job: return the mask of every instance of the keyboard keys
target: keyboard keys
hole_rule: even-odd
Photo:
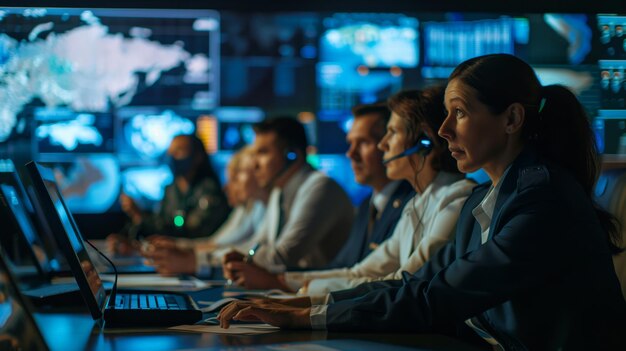
[[[124,302],[125,300],[123,295],[117,295],[116,298],[115,303],[115,307],[118,308],[122,308],[124,306]]]
[[[139,307],[138,299],[138,295],[130,295],[129,298],[130,296],[131,305],[131,309],[138,309]]]
[[[157,297],[156,295],[157,301],[157,305],[159,309],[167,309],[167,307],[168,307],[164,297],[162,295],[158,295]]]
[[[115,308],[128,309],[145,309],[178,310],[184,309],[185,304],[183,300],[177,296],[164,294],[163,295],[149,294],[118,294],[115,299]]]
[[[148,309],[147,296],[148,295],[139,295],[140,304],[139,302],[139,304],[141,309]]]

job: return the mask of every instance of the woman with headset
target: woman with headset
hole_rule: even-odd
[[[403,271],[415,272],[439,249],[451,239],[461,207],[475,185],[460,173],[447,148],[447,143],[435,134],[445,116],[443,108],[443,88],[437,87],[423,91],[415,90],[401,92],[391,97],[388,104],[392,113],[385,135],[378,146],[383,152],[387,176],[393,180],[403,179],[409,182],[416,191],[415,197],[407,202],[399,221],[391,237],[384,242],[362,261],[349,268],[272,274],[257,267],[245,265],[233,269],[248,269],[250,272],[240,272],[240,284],[250,289],[261,289],[278,288],[289,291],[296,291],[314,297],[324,297],[328,292],[350,288],[369,281],[400,278]]]
[[[467,173],[483,167],[492,181],[474,190],[461,211],[455,241],[442,249],[414,275],[405,275],[402,280],[362,284],[358,288],[330,294],[326,305],[312,306],[304,298],[297,301],[302,308],[270,301],[257,304],[233,303],[221,311],[222,326],[228,327],[230,320],[261,320],[284,327],[329,329],[334,331],[357,330],[400,330],[422,332],[453,332],[464,338],[479,336],[495,349],[611,349],[622,347],[626,306],[610,256],[620,251],[617,226],[613,218],[594,204],[591,195],[599,170],[595,142],[584,108],[570,91],[561,86],[542,86],[530,65],[513,56],[498,54],[473,58],[459,65],[452,73],[445,94],[445,106],[449,113],[438,133],[447,140],[460,170]]]

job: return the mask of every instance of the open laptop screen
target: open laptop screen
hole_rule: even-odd
[[[21,350],[28,351],[49,350],[41,333],[32,316],[30,308],[19,293],[14,279],[9,271],[8,266],[3,257],[4,251],[0,257],[0,350]]]
[[[30,162],[26,166],[34,186],[36,195],[49,225],[72,270],[83,295],[92,315],[96,319],[101,317],[106,298],[106,294],[99,276],[89,256],[80,233],[64,201],[56,183],[54,175],[50,169],[40,166],[34,162]],[[92,294],[86,293],[88,291]]]
[[[30,201],[26,195],[25,189],[23,185],[18,176],[17,171],[14,164],[12,160],[8,159],[0,159],[0,183],[7,184],[15,188],[15,190],[22,199],[23,205],[29,213],[34,213],[34,209]]]
[[[47,274],[50,270],[51,262],[48,258],[43,245],[34,228],[29,216],[27,214],[23,203],[17,193],[15,188],[6,184],[0,184],[0,188],[1,210],[0,217],[9,226],[5,229],[22,237],[27,247],[28,252],[37,268],[43,274]]]
[[[35,236],[30,238],[38,241],[44,251],[45,257],[41,256],[37,258],[47,258],[47,262],[38,261],[47,276],[50,276],[60,272],[68,272],[69,269],[57,246],[50,230],[47,226],[46,222],[42,220],[42,215],[37,202],[32,195],[32,186],[28,186],[30,191],[27,191],[25,185],[21,180],[15,167],[13,162],[9,159],[0,159],[0,183],[7,185],[12,187],[20,204],[21,209],[25,216],[21,217],[20,225],[25,222],[31,225],[32,232]],[[27,192],[31,193],[30,198]],[[29,238],[28,242],[33,243]]]

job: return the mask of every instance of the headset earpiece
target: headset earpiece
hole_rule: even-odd
[[[269,182],[270,186],[273,186],[277,179],[281,177],[291,166],[297,160],[298,156],[297,152],[293,149],[292,148],[288,148],[283,151],[284,164],[280,170],[275,174]]]
[[[434,147],[434,143],[433,142],[428,136],[426,133],[422,132],[418,137],[416,142],[416,146],[419,146],[418,150],[416,150],[416,152],[420,152],[424,156],[428,154],[432,151]]]
[[[287,164],[289,164],[295,162],[297,158],[297,154],[296,151],[290,148],[288,149],[286,149],[284,153],[284,157],[285,159]]]
[[[424,156],[431,152],[434,146],[432,141],[425,133],[421,133],[417,138],[416,143],[411,147],[407,149],[403,152],[390,158],[383,160],[383,164],[386,164],[392,161],[400,158],[409,156],[415,154],[420,154]]]
[[[284,152],[283,156],[285,161],[284,167],[287,168],[289,167],[297,160],[298,156],[297,152],[293,149],[291,148],[287,148]]]

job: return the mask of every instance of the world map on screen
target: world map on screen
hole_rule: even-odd
[[[14,38],[6,33],[0,33],[0,142],[7,139],[17,124],[17,116],[27,105],[37,98],[48,107],[67,106],[76,111],[103,112],[110,108],[128,105],[139,89],[145,89],[158,81],[162,73],[177,67],[194,69],[198,67],[210,67],[209,63],[203,65],[198,62],[209,59],[204,55],[192,55],[180,44],[163,44],[141,35],[130,37],[113,32],[89,11],[84,11],[80,16],[82,24],[68,30],[55,32],[57,25],[54,21],[46,21],[34,26],[26,38]],[[0,26],[9,19],[5,13],[0,13]],[[36,14],[22,13],[32,21]]]

